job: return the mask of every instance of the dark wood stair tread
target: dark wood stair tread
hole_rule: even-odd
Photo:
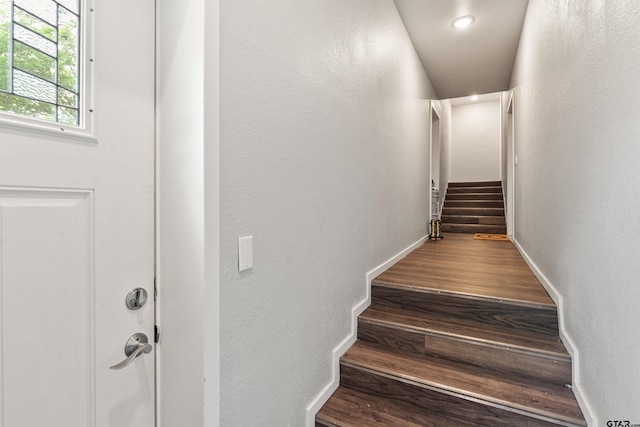
[[[494,377],[482,370],[433,358],[427,361],[387,351],[380,350],[358,341],[342,357],[341,364],[373,373],[401,382],[451,395],[474,402],[481,402],[486,405],[548,421],[557,420],[568,425],[587,426],[571,390],[562,386],[533,383],[518,383],[505,377],[501,378]]]
[[[441,402],[435,401],[433,410],[422,408],[400,399],[394,399],[344,386],[340,386],[317,414],[315,427],[369,427],[373,426],[388,427],[513,427],[513,418],[506,420],[487,417],[486,411],[478,411],[461,408],[456,414],[445,415],[437,413]],[[553,424],[542,421],[520,417],[518,427],[549,427]]]
[[[464,200],[450,200],[446,199],[444,203],[444,207],[459,207],[482,208],[494,208],[498,209],[504,207],[504,204],[502,200],[470,200],[472,199]]]
[[[400,401],[391,401],[384,397],[366,393],[342,386],[340,386],[318,413],[316,419],[316,426],[341,427],[387,426],[400,427],[457,427],[461,425],[458,420],[447,419],[427,412],[408,403]]]
[[[570,356],[559,338],[555,338],[529,330],[516,332],[511,328],[500,327],[496,325],[489,327],[480,327],[478,323],[454,316],[446,316],[439,313],[435,314],[424,312],[413,312],[374,303],[360,315],[360,321],[387,326],[403,330],[420,331],[424,333],[445,335],[460,339],[475,341],[494,346],[510,348],[520,351],[558,359],[570,360]]]
[[[502,194],[502,187],[459,187],[457,188],[448,188],[446,193],[447,195],[452,194],[480,193],[497,194]]]
[[[394,286],[409,289],[415,288],[420,291],[444,291],[459,294],[519,302],[525,304],[546,306],[555,310],[555,304],[530,269],[518,251],[512,243],[481,240],[474,240],[472,236],[464,234],[449,234],[441,241],[427,242],[373,280],[373,284]]]

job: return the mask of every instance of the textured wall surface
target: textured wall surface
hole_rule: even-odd
[[[563,297],[565,328],[579,353],[577,387],[592,407],[596,419],[593,425],[605,426],[608,420],[626,420],[640,424],[640,369],[638,365],[640,312],[640,244],[640,165],[640,84],[637,76],[640,65],[640,3],[635,1],[534,1],[530,3],[512,82],[516,90],[516,147],[519,163],[516,167],[516,236],[521,245]]]
[[[451,110],[450,182],[457,182],[494,181],[500,180],[500,149],[501,139],[500,116],[500,101],[490,101],[458,105],[454,105]]]
[[[365,296],[364,273],[425,235],[429,207],[428,98],[435,96],[391,0],[221,1],[220,63],[221,307],[221,426],[303,426],[306,405],[330,381],[332,349],[349,334],[351,307]],[[254,235],[254,270],[237,273],[237,238],[246,235]]]

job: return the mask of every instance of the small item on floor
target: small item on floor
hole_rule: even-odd
[[[431,220],[430,226],[431,230],[430,229],[429,239],[432,240],[439,240],[443,239],[442,233],[441,230],[441,220]]]
[[[491,234],[479,233],[475,233],[474,238],[474,240],[484,240],[505,241],[510,241],[509,237],[505,234]]]

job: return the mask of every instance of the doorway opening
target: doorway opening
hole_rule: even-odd
[[[507,153],[506,158],[507,166],[506,170],[507,174],[506,179],[503,178],[503,182],[505,198],[505,209],[507,228],[507,233],[511,238],[515,238],[515,167],[517,163],[517,159],[515,146],[514,117],[513,113],[514,109],[514,101],[513,90],[509,94],[509,99],[507,107],[506,149]]]
[[[442,196],[444,193],[444,188],[442,188],[441,169],[441,152],[440,123],[440,116],[437,111],[434,102],[431,102],[430,107],[430,185],[431,191],[430,214],[430,220],[435,220],[440,218]]]

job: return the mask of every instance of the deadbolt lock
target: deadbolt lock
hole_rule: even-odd
[[[128,309],[133,310],[137,310],[144,306],[148,298],[148,294],[146,290],[142,288],[135,288],[128,293],[126,297],[126,305]]]

